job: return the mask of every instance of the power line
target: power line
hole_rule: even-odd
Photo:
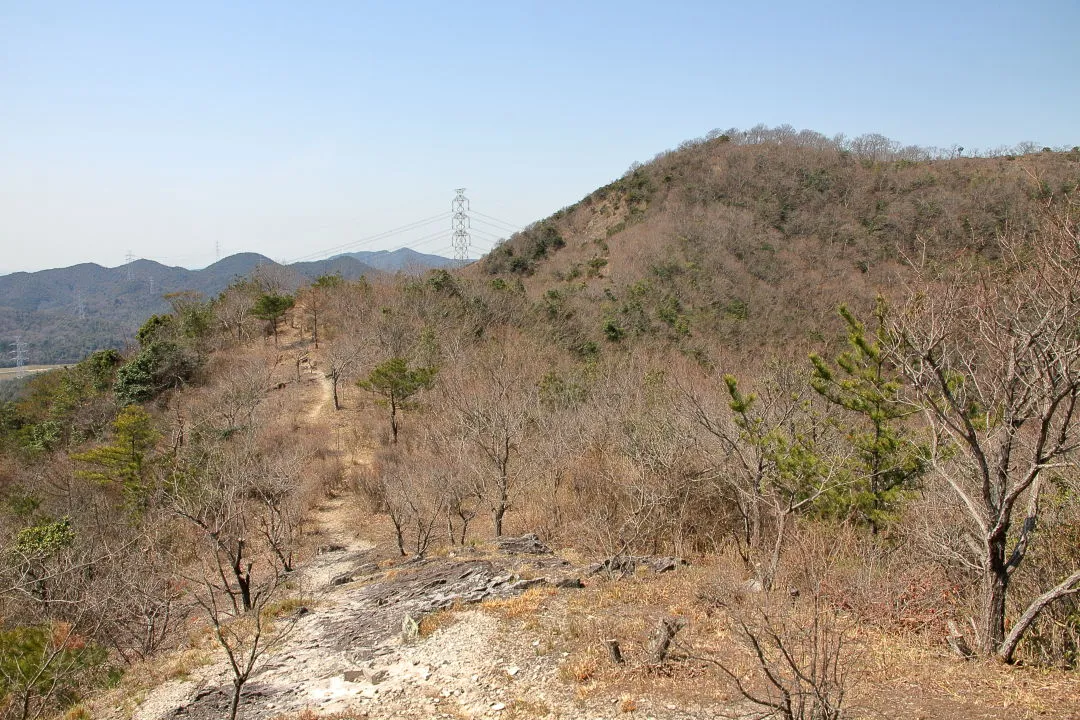
[[[473,214],[501,224],[506,226],[510,229],[517,231],[523,230],[522,227],[510,222],[502,220],[496,217],[482,213],[478,211],[472,210]]]
[[[517,234],[517,231],[512,231],[505,228],[488,223],[477,218],[476,223],[482,223],[484,227],[488,228],[489,231],[494,230],[503,237],[509,237]]]
[[[482,218],[477,217],[473,219],[475,223],[479,223],[489,228],[496,230],[505,234],[508,236],[517,234],[523,231],[503,225],[502,225],[482,219]]]
[[[410,240],[408,244],[400,247],[404,248],[415,249],[420,246],[427,244],[436,240],[446,240],[446,234],[445,230],[439,230],[439,231],[417,238]]]
[[[314,252],[295,258],[291,262],[300,262],[329,256],[333,254],[339,254],[350,249],[354,249],[407,231],[416,229],[432,223],[444,220],[452,214],[448,212],[444,212],[437,215],[410,223],[406,225],[388,230],[331,248]]]
[[[495,244],[503,241],[507,238],[484,230],[483,229],[473,228],[473,232],[477,234],[488,243]]]
[[[482,235],[480,236],[485,236],[493,241],[497,241],[505,239],[497,235],[480,229],[474,228],[473,232]]]

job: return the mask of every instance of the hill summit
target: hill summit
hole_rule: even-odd
[[[1034,230],[1041,207],[1053,196],[1072,192],[1080,179],[1080,152],[1003,153],[992,157],[956,157],[940,151],[899,146],[878,135],[847,141],[810,132],[758,127],[749,131],[732,130],[685,143],[645,164],[635,163],[622,177],[516,235],[490,253],[473,271],[521,284],[532,299],[545,303],[563,343],[581,348],[648,337],[665,339],[695,353],[715,339],[730,347],[787,346],[835,337],[840,328],[835,308],[844,303],[868,306],[879,293],[891,297],[913,263],[948,265],[964,255],[994,253],[994,239],[1006,231],[1025,233]]]

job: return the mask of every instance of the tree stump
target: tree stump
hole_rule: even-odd
[[[601,641],[607,650],[610,657],[613,663],[620,666],[626,664],[621,651],[618,639],[606,639]]]
[[[974,652],[968,643],[957,625],[953,620],[949,620],[947,626],[949,634],[946,638],[947,643],[956,655],[965,660],[970,659],[974,656]]]
[[[677,617],[666,617],[661,619],[653,633],[647,648],[647,657],[649,662],[654,665],[661,664],[669,654],[672,642],[679,631],[685,627],[686,623],[685,619]]]

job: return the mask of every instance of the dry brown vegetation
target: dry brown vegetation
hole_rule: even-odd
[[[406,557],[464,552],[500,535],[534,531],[570,558],[672,555],[692,561],[672,574],[600,577],[575,595],[536,589],[486,609],[537,637],[539,650],[569,652],[562,678],[582,693],[611,692],[631,715],[639,698],[655,692],[686,706],[756,702],[789,717],[1034,717],[1068,708],[1080,646],[1080,571],[1076,401],[1080,398],[1080,263],[1075,196],[1080,160],[1074,152],[945,161],[858,151],[779,132],[758,136],[717,136],[665,155],[516,237],[465,272],[357,283],[325,281],[301,290],[272,340],[250,310],[259,297],[284,292],[271,276],[239,282],[212,303],[180,302],[173,317],[149,322],[132,359],[100,355],[73,369],[33,379],[28,396],[4,408],[0,527],[0,632],[39,632],[38,646],[17,669],[0,663],[4,717],[42,717],[100,681],[110,666],[132,666],[187,641],[191,628],[208,623],[219,652],[234,662],[237,695],[287,622],[290,577],[327,535],[312,519],[349,517],[350,531],[380,542],[384,567]],[[686,620],[668,657],[648,661],[648,638],[663,617]],[[951,657],[945,639],[959,634],[981,659]],[[420,635],[433,635],[453,620],[453,612],[421,619]],[[602,642],[618,638],[626,662],[614,664]]]

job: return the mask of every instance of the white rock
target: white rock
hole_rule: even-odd
[[[516,666],[511,666],[506,669],[506,673],[511,676],[516,676],[521,669]]]
[[[501,711],[505,709],[505,704],[501,702],[497,702],[491,705],[491,710],[496,711]]]

